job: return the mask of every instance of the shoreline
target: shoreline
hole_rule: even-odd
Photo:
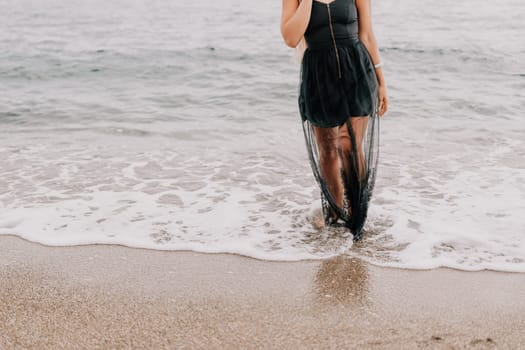
[[[354,258],[339,258],[290,262],[264,261],[232,254],[161,251],[112,245],[93,245],[54,247],[29,242],[15,236],[0,236],[0,336],[0,348],[55,349],[76,347],[101,348],[144,348],[151,349],[180,347],[197,348],[400,348],[518,348],[525,345],[525,295],[525,274],[489,271],[469,272],[446,268],[430,270],[408,270],[375,266]]]
[[[111,247],[143,251],[162,252],[204,255],[209,255],[230,256],[245,259],[249,259],[262,262],[273,263],[308,263],[321,262],[335,258],[337,257],[330,257],[308,258],[289,260],[269,259],[261,258],[241,253],[229,252],[200,251],[189,249],[179,249],[181,250],[152,248],[129,245],[118,243],[89,243],[71,244],[57,245],[47,244],[25,238],[16,234],[0,234],[0,241],[4,238],[19,240],[45,248],[64,248],[103,247],[103,249],[111,249]],[[349,255],[345,258],[352,259],[356,259],[360,260],[364,263],[376,268],[385,269],[404,270],[420,272],[435,270],[448,270],[462,272],[487,272],[517,274],[525,274],[525,272],[512,270],[498,269],[489,268],[471,269],[448,266],[426,267],[410,267],[398,265],[381,264],[367,261],[359,257]]]

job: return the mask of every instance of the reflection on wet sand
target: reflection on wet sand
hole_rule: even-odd
[[[369,291],[369,275],[368,270],[365,264],[362,260],[355,258],[340,256],[322,262],[316,275],[314,287],[316,299],[321,303],[336,304],[344,304],[358,306],[365,305]]]

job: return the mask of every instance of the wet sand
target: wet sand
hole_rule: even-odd
[[[75,247],[47,247],[10,236],[0,236],[0,349],[106,349],[110,348],[161,349],[187,348],[296,349],[304,348],[437,349],[525,349],[525,274],[490,272],[464,272],[447,269],[421,271],[379,268],[355,259],[336,258],[324,261],[284,262],[267,262],[231,255],[154,251],[102,245]]]

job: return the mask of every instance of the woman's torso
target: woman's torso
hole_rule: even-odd
[[[304,35],[308,48],[313,49],[320,49],[333,47],[333,41],[342,44],[358,41],[358,15],[355,0],[332,0],[329,4],[314,0],[313,1],[310,20]]]

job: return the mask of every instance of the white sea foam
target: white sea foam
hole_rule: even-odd
[[[203,0],[178,4],[160,0],[155,7],[136,1],[133,6],[116,1],[102,5],[48,0],[45,5],[23,0],[13,3],[0,0],[0,44],[10,48],[0,54],[0,234],[15,234],[32,241],[53,245],[104,243],[155,249],[234,253],[269,260],[319,259],[341,254],[357,255],[375,264],[408,268],[433,268],[444,266],[467,270],[488,269],[525,272],[525,150],[522,114],[525,107],[524,57],[519,0],[505,0],[497,6],[468,1],[452,5],[452,0],[438,3],[374,3],[375,26],[390,88],[391,110],[381,121],[381,148],[378,175],[363,242],[353,245],[351,235],[343,229],[316,229],[312,224],[321,218],[319,192],[308,163],[296,102],[298,70],[278,33],[280,4],[235,3],[225,0],[209,3]],[[215,27],[213,37],[204,28]],[[502,32],[508,40],[498,40]]]
[[[312,237],[329,233],[318,233],[308,223],[308,215],[313,212],[312,200],[315,190],[303,172],[299,182],[296,173],[286,174],[287,169],[267,155],[246,159],[242,165],[219,151],[210,151],[208,157],[186,157],[168,148],[138,153],[136,146],[123,147],[122,143],[134,141],[122,136],[118,147],[106,145],[71,147],[64,149],[34,145],[18,149],[2,149],[6,165],[2,177],[7,182],[7,189],[1,197],[4,205],[0,219],[0,233],[20,235],[29,240],[55,245],[109,243],[157,249],[192,250],[207,252],[231,252],[266,259],[291,260],[324,257],[340,253],[351,241],[351,235],[345,233],[331,244],[324,245]]]

